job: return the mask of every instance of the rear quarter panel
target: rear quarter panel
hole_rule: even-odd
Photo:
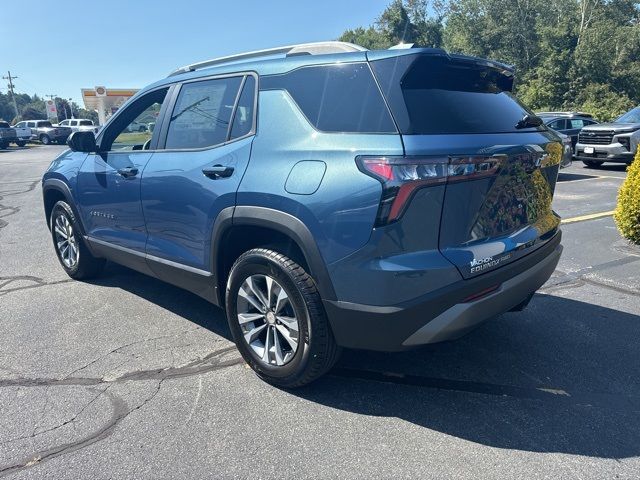
[[[382,191],[379,182],[359,171],[354,158],[359,155],[401,155],[403,151],[400,136],[395,134],[371,134],[325,133],[315,130],[288,94],[280,90],[260,91],[259,99],[257,135],[254,140],[249,165],[238,191],[237,205],[268,207],[288,213],[300,219],[312,233],[325,262],[330,263],[347,255],[364,246],[370,238]],[[297,163],[307,160],[325,162],[326,170],[318,188],[310,194],[289,193],[285,188],[290,172]]]

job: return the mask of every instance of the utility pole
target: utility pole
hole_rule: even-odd
[[[14,90],[13,80],[19,78],[11,75],[10,71],[8,71],[8,76],[4,76],[1,78],[9,81],[8,85],[11,95],[16,115],[16,117],[19,117],[19,112],[17,104],[15,99]]]

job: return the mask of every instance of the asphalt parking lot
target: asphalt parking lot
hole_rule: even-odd
[[[616,193],[625,175],[623,166],[609,166],[593,171],[577,163],[560,173],[554,207],[564,218],[564,255],[556,272],[524,312],[503,314],[457,342],[435,345],[400,354],[347,351],[331,374],[310,386],[290,393],[263,384],[244,364],[230,341],[223,312],[186,292],[110,263],[103,278],[87,283],[70,281],[57,263],[43,215],[39,182],[45,167],[62,148],[34,146],[0,152],[0,477],[15,478],[316,478],[639,478],[640,465],[640,249],[629,247],[618,235],[610,213],[615,206]]]

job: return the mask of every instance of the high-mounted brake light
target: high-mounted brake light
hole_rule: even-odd
[[[383,186],[383,193],[375,225],[380,226],[391,223],[400,218],[414,193],[419,189],[428,186],[481,178],[494,175],[499,169],[503,156],[499,155],[489,156],[424,157],[387,157],[359,156],[356,160],[361,171],[379,180]]]

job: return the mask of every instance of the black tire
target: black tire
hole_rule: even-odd
[[[605,162],[601,161],[587,160],[583,160],[583,162],[587,167],[592,168],[600,168],[603,164]]]
[[[42,144],[47,145],[51,144],[51,139],[48,135],[44,134],[42,134],[41,136],[40,134],[39,140],[40,140]]]
[[[25,147],[27,143],[26,141],[19,141],[15,143],[17,144],[16,145],[20,147]]]
[[[53,207],[50,219],[51,233],[55,251],[61,265],[69,277],[80,280],[92,278],[100,274],[106,262],[105,259],[94,257],[85,245],[78,222],[70,206],[64,201],[58,201]],[[66,217],[72,228],[73,236],[78,249],[78,258],[76,263],[71,267],[65,264],[57,244],[56,224],[57,218],[62,215]]]
[[[146,127],[142,126],[140,126],[138,130],[138,132],[145,132],[147,130]]]
[[[0,142],[0,149],[4,149],[8,148],[9,144],[8,143]]]
[[[321,298],[313,278],[298,264],[284,255],[272,250],[261,248],[247,251],[238,258],[231,269],[226,292],[226,309],[229,326],[237,347],[244,359],[260,378],[269,383],[279,387],[292,388],[303,386],[319,378],[333,366],[339,357],[340,349],[336,344],[328,322]],[[244,281],[252,275],[267,275],[277,281],[289,295],[291,305],[299,322],[299,337],[298,348],[288,363],[278,366],[262,361],[245,339],[239,323],[237,306],[239,291]]]

